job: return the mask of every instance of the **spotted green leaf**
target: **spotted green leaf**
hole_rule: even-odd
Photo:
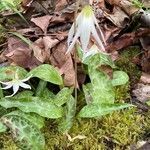
[[[36,77],[48,82],[50,82],[54,84],[61,85],[63,84],[62,78],[58,71],[52,66],[47,64],[42,64],[44,65],[41,65],[33,69],[29,72],[27,76],[33,75],[32,76],[32,77]]]
[[[94,117],[100,117],[107,114],[112,113],[114,111],[126,108],[134,105],[128,104],[99,104],[101,105],[97,104],[90,104],[82,108],[79,114],[79,117],[91,118]]]
[[[61,106],[67,102],[69,100],[72,93],[72,89],[66,88],[67,87],[63,88],[60,92],[59,91],[55,98],[54,102],[57,106]]]
[[[16,70],[19,77],[19,79],[22,79],[26,76],[27,72],[26,70],[18,66],[9,66],[5,67],[0,67],[0,81],[8,80],[12,80],[14,77]]]
[[[63,113],[63,111],[62,107],[60,107],[56,106],[53,102],[53,100],[46,100],[48,99],[44,100],[43,98],[35,97],[27,97],[29,98],[24,97],[24,98],[17,99],[13,98],[2,98],[0,102],[0,105],[5,108],[7,109],[8,108],[12,108],[14,107],[20,109],[22,111],[27,113],[32,112],[36,113],[41,116],[43,117],[50,118],[58,118],[62,117]]]
[[[20,116],[12,115],[4,115],[0,120],[6,126],[8,127],[11,132],[11,134],[14,140],[17,144],[22,150],[44,150],[45,140],[43,135],[40,131],[36,126],[26,119]]]
[[[0,123],[0,133],[5,132],[6,132],[7,128],[1,121]]]
[[[113,77],[112,81],[111,81],[113,86],[116,86],[125,84],[129,81],[129,77],[128,76],[125,72],[121,71],[114,71],[113,73]]]
[[[44,118],[34,113],[25,113],[21,111],[17,110],[15,111],[13,111],[6,115],[7,116],[12,116],[13,115],[25,118],[26,119],[32,123],[33,124],[40,129],[41,128],[44,126]]]
[[[68,102],[67,101],[67,106],[65,108],[66,112],[65,117],[63,117],[59,125],[59,131],[63,132],[64,133],[70,130],[73,124],[74,119],[76,111],[76,101],[74,97],[72,96],[70,96],[70,98]]]

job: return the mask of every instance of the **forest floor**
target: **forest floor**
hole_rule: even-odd
[[[91,3],[100,27],[103,33],[106,42],[105,49],[117,67],[117,70],[121,70],[128,74],[129,80],[126,84],[117,86],[114,88],[115,96],[115,102],[124,103],[131,103],[136,107],[131,107],[121,110],[115,111],[99,118],[79,118],[75,117],[71,128],[67,133],[63,134],[58,130],[58,121],[53,119],[46,118],[45,125],[41,130],[43,132],[45,139],[45,150],[138,150],[150,150],[150,85],[150,4],[149,0],[137,1],[139,0],[96,0],[91,1]],[[43,64],[50,64],[60,72],[63,78],[64,86],[69,87],[75,87],[76,72],[74,62],[77,62],[77,79],[78,83],[77,112],[85,105],[85,100],[83,92],[81,89],[82,85],[89,82],[89,77],[82,65],[80,58],[78,58],[72,52],[66,56],[68,31],[71,27],[74,20],[76,9],[76,4],[74,0],[14,0],[14,3],[5,8],[1,7],[1,1],[0,4],[0,67],[15,66],[19,66],[29,71]],[[0,150],[15,150],[19,149],[14,141],[10,132],[0,134]],[[79,5],[78,11],[79,13],[87,3],[87,1],[82,0]],[[48,85],[48,88],[55,93],[58,92],[58,86],[55,90],[55,85]],[[109,74],[113,70],[103,65],[103,70]],[[32,48],[27,44],[26,39],[32,42]],[[37,79],[33,79],[31,82],[37,84]],[[93,38],[92,38],[89,45],[95,42]],[[2,116],[0,112],[0,117]]]

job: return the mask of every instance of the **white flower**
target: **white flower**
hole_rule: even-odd
[[[97,20],[95,16],[91,6],[89,5],[88,5],[84,7],[81,12],[78,16],[76,20],[76,28],[73,24],[68,34],[68,48],[67,53],[71,51],[73,48],[78,38],[80,37],[81,46],[83,51],[86,52],[89,43],[91,32],[95,39],[101,51],[105,52],[105,49],[103,43],[105,43],[104,37],[102,32],[97,22]],[[96,27],[98,28],[98,29],[100,33],[100,37],[99,38],[98,34],[96,30]],[[75,31],[75,27],[76,29],[76,34]],[[95,24],[96,26],[95,28]]]
[[[16,73],[15,72],[15,76],[13,80],[8,82],[4,82],[0,81],[0,83],[1,83],[6,86],[5,87],[0,89],[8,89],[12,87],[13,87],[13,94],[8,96],[5,97],[10,97],[14,96],[18,91],[20,86],[21,87],[27,89],[31,89],[31,86],[23,82],[29,81],[28,80],[32,77],[30,76],[26,78],[21,80],[18,78],[18,74]]]

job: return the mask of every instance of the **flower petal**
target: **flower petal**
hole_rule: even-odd
[[[79,30],[78,30],[74,38],[73,39],[72,43],[70,45],[67,50],[66,54],[70,52],[73,48],[77,40],[80,35],[80,34]]]
[[[12,84],[8,84],[8,85],[0,89],[8,89],[12,87],[13,85]]]
[[[18,85],[21,87],[27,89],[31,89],[31,86],[25,83],[22,82]]]
[[[21,82],[25,82],[29,80],[32,76],[31,74],[30,76],[26,78],[21,80]]]
[[[7,85],[11,83],[12,83],[12,81],[6,82],[4,82],[0,81],[1,84]]]
[[[15,95],[19,89],[19,85],[18,84],[14,84],[16,85],[13,85],[13,94],[8,96],[4,96],[7,97],[11,97]]]
[[[69,30],[67,43],[68,44],[68,48],[73,38],[75,28],[74,30],[74,26],[76,26],[74,24],[73,22],[71,29]]]
[[[95,45],[93,45],[88,52],[84,53],[83,56],[82,61],[84,62],[87,57],[92,56],[98,53],[98,47]]]
[[[81,16],[82,18],[81,14],[81,13],[77,16],[75,23],[72,24],[71,29],[69,30],[67,44],[68,44],[68,48],[71,43],[72,42],[75,30],[74,26],[75,28],[75,24],[76,22],[76,28],[78,28],[78,26],[81,22]]]
[[[93,36],[98,44],[101,50],[101,51],[105,52],[105,50],[104,46],[101,41],[95,28],[92,28],[92,32]]]
[[[98,24],[96,17],[93,15],[93,20],[97,27],[100,33],[100,37],[101,39],[104,43],[105,45],[106,43],[104,36],[104,35]]]
[[[11,95],[15,95],[18,91],[19,89],[19,85],[18,84],[14,84],[13,87],[13,92],[15,92]]]
[[[88,45],[89,43],[91,31],[92,23],[94,23],[90,21],[92,21],[90,17],[84,17],[84,18],[79,30],[80,30],[81,34],[80,35],[81,45],[84,52],[88,51],[87,50]]]

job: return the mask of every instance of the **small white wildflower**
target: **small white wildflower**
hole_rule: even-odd
[[[95,39],[101,51],[105,52],[105,50],[104,46],[102,42],[106,43],[105,42],[104,37],[102,32],[97,22],[97,20],[95,16],[91,6],[89,5],[88,5],[84,7],[81,12],[78,16],[76,20],[76,33],[74,33],[75,28],[73,24],[68,34],[68,48],[67,53],[71,51],[73,48],[78,38],[80,37],[81,45],[83,51],[86,52],[89,43],[91,32]],[[96,30],[96,27],[98,28],[100,32],[100,36],[99,38],[98,34]],[[95,24],[96,26],[95,28]]]
[[[23,82],[29,81],[28,80],[32,77],[30,76],[24,79],[20,80],[17,73],[16,72],[13,80],[8,82],[4,82],[0,81],[0,83],[1,83],[6,86],[5,87],[0,89],[8,89],[12,87],[13,87],[13,94],[8,96],[5,97],[10,97],[14,96],[18,91],[20,86],[21,87],[27,89],[31,89],[31,86]]]

